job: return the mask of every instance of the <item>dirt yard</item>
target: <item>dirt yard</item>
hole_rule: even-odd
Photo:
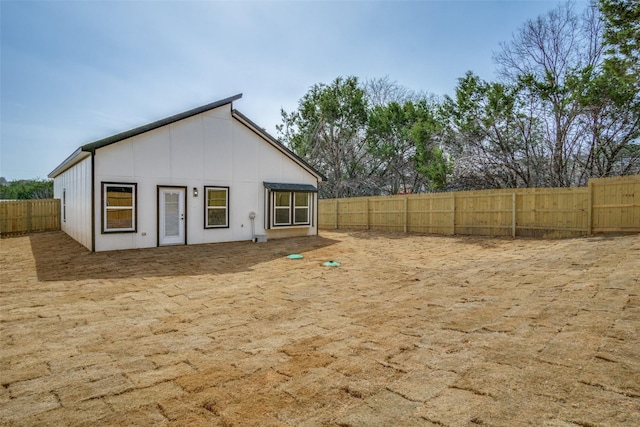
[[[639,235],[555,240],[446,237],[360,232],[323,232],[319,237],[272,241],[159,248],[91,254],[60,231],[0,240],[0,425],[62,425],[351,426],[519,426],[640,426],[640,240]],[[324,261],[340,261],[340,267],[324,267]],[[286,259],[291,252],[304,255],[304,259]]]

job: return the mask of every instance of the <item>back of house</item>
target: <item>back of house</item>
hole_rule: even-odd
[[[241,98],[239,94],[80,147],[48,175],[54,179],[54,197],[61,200],[62,230],[92,251],[100,251],[161,246],[236,241],[313,235],[317,234],[317,187],[325,177],[233,107],[233,102]]]

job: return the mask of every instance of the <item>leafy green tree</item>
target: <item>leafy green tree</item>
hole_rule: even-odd
[[[574,3],[568,2],[535,19],[527,20],[509,42],[503,43],[495,58],[500,78],[497,82],[484,81],[470,72],[459,80],[454,96],[438,100],[403,87],[385,77],[360,83],[356,77],[338,78],[328,85],[316,84],[299,102],[298,110],[291,113],[282,112],[283,124],[277,128],[286,144],[326,175],[331,181],[321,187],[320,197],[338,197],[397,193],[402,190],[417,192],[428,190],[585,185],[590,177],[640,173],[640,80],[638,47],[640,43],[640,2],[628,0],[599,0],[578,14]]]
[[[299,101],[298,110],[290,113],[281,111],[283,123],[277,127],[278,133],[286,144],[295,152],[328,177],[329,181],[320,188],[320,197],[346,197],[366,194],[375,188],[375,182],[370,181],[370,161],[365,142],[365,133],[367,118],[367,104],[365,92],[359,85],[357,77],[338,77],[330,85],[316,84]]]
[[[369,113],[367,132],[367,150],[374,160],[374,172],[379,179],[379,185],[384,188],[391,194],[396,194],[402,189],[407,189],[415,184],[415,177],[411,165],[414,149],[413,145],[409,138],[408,124],[409,120],[403,107],[396,102],[385,105],[376,105]]]
[[[423,100],[415,105],[415,118],[410,130],[410,137],[415,147],[415,155],[414,159],[416,170],[426,181],[429,191],[441,191],[447,188],[453,168],[453,162],[450,153],[446,152],[442,144],[442,139],[445,127],[445,120],[442,114],[440,103]]]
[[[370,112],[367,133],[367,143],[368,151],[376,162],[376,169],[388,193],[395,194],[401,191],[420,192],[427,188],[434,190],[442,189],[446,184],[448,162],[444,153],[438,146],[439,131],[443,128],[436,118],[432,106],[425,100],[416,103],[408,101],[401,105],[396,102],[374,107]],[[434,164],[439,162],[439,168]]]
[[[541,147],[541,137],[536,118],[527,107],[527,98],[522,96],[522,87],[486,82],[469,71],[464,78],[459,79],[454,98],[447,97],[443,107],[448,119],[448,127],[446,143],[456,160],[455,167],[456,188],[466,189],[517,187],[529,187],[538,185],[545,178],[539,172],[545,169],[540,164],[545,162],[544,151]]]
[[[0,186],[0,199],[10,200],[31,199],[44,199],[53,198],[53,181],[49,180],[17,180],[6,182],[6,179],[4,184]]]
[[[582,79],[581,101],[589,108],[592,126],[592,151],[587,166],[590,176],[608,176],[640,173],[640,3],[632,0],[600,0],[599,8],[604,25],[603,44],[606,49],[604,63],[601,68],[585,70],[583,74],[589,74],[591,81],[589,85],[584,84]]]
[[[364,85],[370,105],[367,128],[367,150],[375,163],[375,173],[380,182],[380,192],[384,194],[395,194],[399,192],[421,192],[427,190],[440,190],[445,188],[450,167],[448,156],[439,146],[442,124],[437,113],[440,101],[432,95],[416,92],[399,85],[386,78],[368,80]]]
[[[589,178],[634,174],[640,173],[640,145],[638,139],[640,135],[640,104],[637,99],[637,92],[634,88],[634,83],[623,73],[613,70],[609,65],[598,69],[587,68],[577,75],[573,84],[577,100],[584,109],[580,117],[583,133],[583,155],[578,159],[582,172],[579,183],[585,185]]]
[[[638,75],[640,72],[640,3],[636,0],[600,0],[599,5],[605,24],[604,39],[608,49],[608,53],[619,61],[624,63],[631,73]]]
[[[454,164],[451,156],[444,151],[444,149],[437,145],[430,146],[424,145],[420,145],[416,156],[417,168],[418,172],[424,176],[427,181],[428,188],[433,191],[440,191],[445,190],[448,186],[453,169]]]

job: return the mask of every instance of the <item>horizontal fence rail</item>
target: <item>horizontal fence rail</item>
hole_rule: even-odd
[[[640,232],[640,175],[622,177],[590,179],[588,187],[572,188],[546,188],[490,190],[334,199],[322,199],[319,204],[319,228],[324,229],[359,229],[424,233],[500,236],[555,237],[572,237],[597,233]]]
[[[7,235],[20,234],[43,231],[60,230],[60,199],[33,199],[31,200],[0,200],[0,235]]]

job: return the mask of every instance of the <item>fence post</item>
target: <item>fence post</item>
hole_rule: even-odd
[[[31,216],[32,210],[32,200],[28,200],[26,205],[27,217],[27,231],[29,234],[32,230],[32,220]]]
[[[587,235],[592,235],[593,227],[592,229],[593,221],[593,184],[591,178],[588,181],[588,195],[587,218]]]
[[[452,235],[455,235],[456,228],[456,224],[455,220],[456,212],[455,193],[452,193],[452,210],[451,208],[452,214]]]
[[[369,200],[367,197],[366,202],[366,230],[369,230],[370,228],[370,216],[369,218],[370,212]]]
[[[8,228],[8,217],[7,204],[5,203],[0,203],[0,235],[4,235]]]
[[[406,194],[404,197],[404,218],[403,222],[404,224],[403,229],[404,227],[404,233],[407,233],[408,229],[408,197]]]
[[[336,197],[335,202],[335,228],[337,231],[338,227],[338,211],[339,201]]]
[[[55,212],[57,213],[56,218],[57,218],[56,223],[56,229],[59,230],[61,229],[61,203],[60,199],[55,199]]]
[[[516,200],[516,192],[512,193],[512,238],[516,239],[516,205],[517,207]]]

